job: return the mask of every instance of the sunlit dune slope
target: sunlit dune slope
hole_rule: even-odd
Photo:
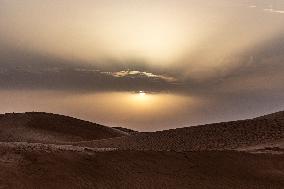
[[[78,143],[78,145],[96,147],[113,147],[126,150],[169,150],[186,151],[213,150],[236,149],[242,147],[242,148],[251,146],[280,140],[284,139],[284,111],[272,114],[253,119],[211,124],[193,127],[182,128],[156,132],[150,133],[140,133],[130,136],[126,136],[117,138],[102,140]]]
[[[124,136],[128,135],[127,133],[116,129],[85,121],[65,116],[47,113],[36,113],[33,112],[29,113],[12,113],[8,114],[0,115],[0,141],[25,142],[34,142],[51,143],[68,142],[72,142],[88,140],[93,140]]]

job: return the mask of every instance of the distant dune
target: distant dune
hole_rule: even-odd
[[[279,112],[277,113],[268,115],[253,119],[211,124],[192,127],[174,129],[148,133],[138,133],[134,135],[115,138],[77,143],[80,145],[94,147],[114,147],[125,150],[159,150],[189,151],[212,150],[229,150],[247,147],[277,141],[284,139],[284,112]]]
[[[122,131],[130,134],[136,134],[139,132],[131,129],[120,127],[112,127],[114,128]]]
[[[79,188],[88,189],[178,189],[269,189],[284,189],[284,111],[247,120],[212,124],[154,132],[138,132],[123,128],[112,128],[61,115],[42,113],[5,114],[0,116],[0,189],[75,189]]]
[[[128,135],[128,133],[112,128],[89,122],[65,116],[47,113],[30,112],[28,113],[12,113],[0,115],[0,141],[25,142],[33,142],[54,143],[71,142],[102,139],[115,137],[124,136]]]

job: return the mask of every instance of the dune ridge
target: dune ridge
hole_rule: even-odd
[[[267,143],[284,139],[284,111],[252,119],[236,121],[217,123],[191,127],[180,128],[162,131],[146,133],[138,133],[131,136],[125,136],[101,140],[82,142],[76,143],[79,145],[94,147],[110,147],[110,146],[124,150],[154,150],[161,151],[165,150],[184,151],[216,150],[230,150],[252,146],[264,143]]]
[[[52,143],[73,142],[85,140],[92,140],[110,138],[121,136],[125,136],[129,134],[120,130],[94,123],[66,116],[49,113],[39,112],[28,112],[26,113],[9,113],[0,115],[0,141],[23,142],[33,142]]]
[[[124,128],[112,128],[61,115],[31,112],[19,114],[6,114],[0,115],[0,189],[75,189],[79,188],[88,189],[184,189],[190,188],[195,189],[280,189],[284,188],[284,112],[280,112],[247,120],[211,124],[153,132],[137,132]]]

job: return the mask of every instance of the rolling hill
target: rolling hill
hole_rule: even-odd
[[[185,189],[189,188],[198,189],[248,189],[284,189],[284,112],[280,112],[247,120],[219,123],[154,132],[136,132],[123,128],[113,128],[100,125],[65,116],[46,113],[32,113],[14,114],[16,113],[0,115],[0,189],[46,189],[50,188],[61,189],[79,188],[86,189],[110,189],[114,188],[121,189]]]
[[[129,134],[120,130],[81,120],[66,116],[48,113],[34,112],[29,112],[27,113],[12,113],[4,114],[0,115],[0,141],[23,142],[30,142],[53,143],[72,142],[89,140],[93,140],[109,138],[117,137],[122,136],[126,136]]]
[[[181,128],[162,131],[147,133],[139,133],[129,136],[125,136],[114,138],[77,143],[78,145],[94,147],[112,147],[124,150],[156,150],[161,151],[165,150],[182,151],[221,150],[229,150],[247,147],[257,145],[280,141],[284,139],[284,111],[252,119],[237,121],[218,123],[204,125],[191,127]]]

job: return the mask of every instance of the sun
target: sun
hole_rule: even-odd
[[[142,97],[146,96],[146,93],[143,91],[139,91],[139,96]]]
[[[135,91],[135,93],[131,93],[133,94],[131,96],[136,105],[143,106],[147,105],[149,102],[153,100],[153,95],[150,95],[152,94],[145,91],[141,91],[143,90],[139,91]]]

